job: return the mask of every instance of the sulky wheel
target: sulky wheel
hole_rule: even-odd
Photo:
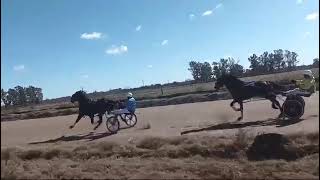
[[[137,122],[137,118],[135,114],[125,114],[125,121],[128,126],[131,127],[135,126]]]
[[[304,107],[305,107],[305,103],[304,99],[300,96],[296,95],[291,95],[287,96],[286,100],[296,100],[300,102],[303,106]]]
[[[304,106],[297,100],[289,100],[287,99],[283,104],[282,109],[283,107],[283,112],[288,119],[292,120],[296,120],[300,118],[304,113]]]
[[[120,128],[120,124],[116,116],[112,116],[108,118],[106,122],[107,129],[112,133],[116,133]]]

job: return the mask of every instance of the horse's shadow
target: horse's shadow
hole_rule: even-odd
[[[194,129],[183,131],[182,130],[181,135],[191,133],[205,131],[218,130],[231,129],[235,129],[247,127],[253,127],[266,126],[270,126],[283,127],[293,125],[305,120],[306,119],[288,120],[283,120],[270,118],[270,119],[265,120],[261,120],[248,122],[242,122],[244,123],[238,122],[230,122],[218,124],[202,128]]]
[[[28,144],[42,144],[49,143],[66,142],[82,140],[92,141],[106,137],[113,135],[112,133],[97,133],[91,132],[87,134],[81,134],[66,136],[62,136],[58,138],[48,140],[44,141],[32,142]]]

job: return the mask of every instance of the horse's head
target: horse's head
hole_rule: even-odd
[[[238,83],[243,81],[241,81],[234,76],[229,74],[224,74],[222,75],[217,79],[215,83],[215,87],[213,87],[217,90],[218,90],[225,85],[227,85],[225,86],[240,84]]]
[[[88,99],[85,92],[81,90],[76,92],[71,96],[71,101],[72,103],[77,102],[84,101],[82,100]]]

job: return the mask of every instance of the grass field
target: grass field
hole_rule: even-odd
[[[297,148],[295,150],[299,155],[298,159],[294,161],[287,161],[279,159],[259,161],[249,161],[246,157],[246,151],[254,139],[244,132],[239,130],[238,134],[234,138],[218,137],[203,137],[191,136],[171,138],[147,137],[138,142],[125,145],[120,145],[114,142],[109,141],[84,145],[78,145],[70,147],[63,147],[63,146],[21,149],[15,148],[1,149],[1,179],[80,179],[84,178],[109,179],[129,179],[133,178],[144,179],[175,179],[179,178],[188,179],[211,179],[215,178],[224,179],[259,179],[268,177],[268,179],[319,179],[319,133],[301,135],[303,134],[290,135],[289,138]]]

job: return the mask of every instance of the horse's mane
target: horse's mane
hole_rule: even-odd
[[[235,76],[231,74],[223,74],[221,77],[225,79],[225,81],[234,82],[241,84],[241,85],[245,83],[243,81],[239,79]]]

